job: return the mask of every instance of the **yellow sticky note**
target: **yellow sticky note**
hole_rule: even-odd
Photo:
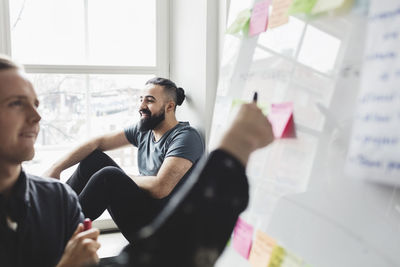
[[[272,252],[271,254],[270,261],[268,267],[280,267],[282,263],[286,253],[284,248],[281,247],[277,245],[277,246],[274,247]]]
[[[293,0],[273,0],[272,5],[272,9],[271,14],[269,18],[268,24],[268,28],[270,28],[271,29],[282,25],[288,23],[289,19],[289,17],[288,12]]]
[[[274,247],[276,246],[276,241],[263,232],[257,229],[256,233],[250,253],[249,260],[251,266],[256,267],[268,267]]]

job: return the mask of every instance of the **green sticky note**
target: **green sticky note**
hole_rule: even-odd
[[[249,103],[244,100],[240,99],[234,99],[233,98],[231,107],[232,109],[237,107],[243,104],[247,103]]]
[[[289,251],[286,251],[286,254],[282,264],[284,266],[298,267],[302,267],[304,262],[303,259]],[[284,264],[287,263],[287,265]]]
[[[250,23],[250,18],[242,29],[242,32],[243,36],[248,36],[249,29]]]
[[[230,237],[226,244],[226,247],[229,247],[231,244],[231,239]]]
[[[313,8],[311,13],[313,14],[317,14],[330,11],[337,9],[338,9],[343,6],[350,6],[345,4],[350,1],[346,0],[319,0]]]
[[[270,110],[270,105],[266,103],[258,102],[257,103],[258,108],[260,108],[265,116],[267,116]],[[247,101],[240,99],[233,99],[232,102],[231,106],[231,110],[238,107],[243,104],[249,103],[249,101]]]
[[[251,13],[251,9],[247,9],[240,12],[237,17],[234,21],[229,27],[226,32],[226,33],[231,34],[238,34],[241,30],[246,37],[247,35]]]
[[[289,10],[289,14],[300,14],[298,13],[310,14],[313,8],[317,2],[317,0],[294,0]]]

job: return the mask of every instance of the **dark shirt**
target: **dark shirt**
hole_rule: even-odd
[[[228,241],[240,213],[246,208],[249,198],[249,188],[244,166],[240,161],[230,154],[222,150],[213,151],[206,161],[200,162],[191,175],[170,200],[158,216],[138,233],[133,243],[135,245],[126,247],[120,256],[107,262],[102,262],[100,266],[149,267],[157,267],[172,266],[177,267],[200,266],[213,266]]]
[[[64,251],[64,248],[74,232],[77,226],[84,218],[76,195],[69,186],[65,185],[54,179],[41,178],[27,174],[22,171],[10,195],[7,199],[0,194],[0,266],[5,267],[11,266],[15,267],[32,266],[51,267],[57,265]]]

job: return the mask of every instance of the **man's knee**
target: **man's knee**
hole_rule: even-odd
[[[81,164],[90,164],[95,163],[101,161],[109,157],[105,154],[105,153],[101,151],[96,149],[85,158],[81,161]]]
[[[90,176],[99,170],[103,169],[103,168],[108,166],[119,167],[108,155],[103,152],[99,150],[94,150],[94,151],[81,161],[79,165],[81,172],[88,174]]]
[[[100,179],[104,181],[106,183],[110,183],[110,187],[112,185],[120,184],[118,185],[126,185],[130,184],[135,186],[136,187],[137,187],[136,183],[121,169],[117,167],[112,166],[108,166],[101,169],[97,172],[95,173],[91,179]]]
[[[117,167],[111,166],[108,166],[104,167],[98,171],[98,174],[103,175],[101,176],[109,177],[115,180],[116,179],[120,179],[120,177],[126,176],[126,175],[123,170]]]

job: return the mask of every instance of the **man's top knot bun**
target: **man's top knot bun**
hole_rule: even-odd
[[[185,98],[185,93],[183,88],[179,87],[176,89],[177,97],[177,103],[176,103],[179,107],[182,104]]]

